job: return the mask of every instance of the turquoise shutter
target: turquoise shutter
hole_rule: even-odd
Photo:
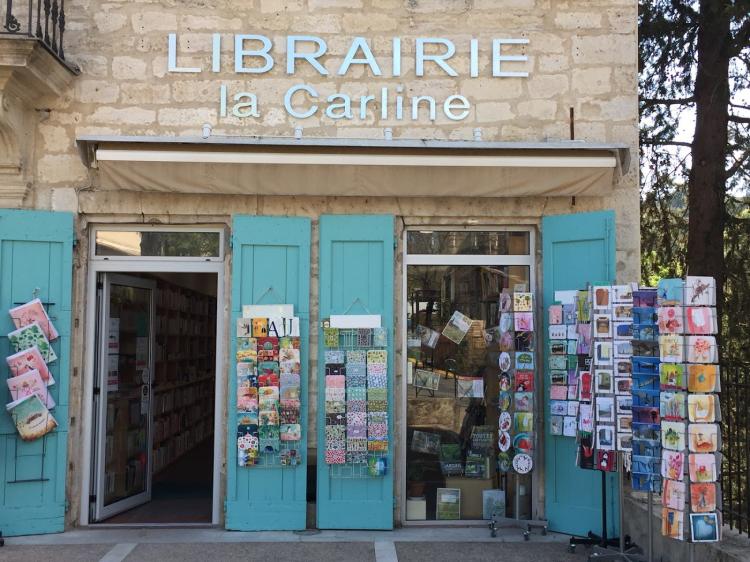
[[[65,483],[66,479],[68,427],[71,315],[72,255],[74,232],[72,214],[35,211],[0,210],[0,356],[0,370],[4,374],[0,388],[0,494],[0,530],[5,536],[60,532],[64,530],[66,499]],[[28,443],[21,440],[4,405],[12,400],[5,381],[9,373],[4,358],[11,353],[6,335],[15,328],[7,312],[12,307],[30,300],[37,288],[36,296],[46,303],[47,312],[61,336],[51,344],[59,358],[49,366],[57,383],[49,389],[57,404],[52,412],[58,424],[57,429],[43,438]]]
[[[307,421],[307,401],[309,350],[309,298],[311,221],[306,218],[235,216],[233,221],[232,270],[232,308],[230,329],[229,388],[228,411],[226,528],[233,530],[300,530],[306,527]],[[300,443],[302,462],[294,467],[257,467],[241,468],[237,466],[236,431],[236,321],[240,316],[244,304],[293,304],[295,315],[300,318],[301,349],[301,401],[302,437]]]
[[[548,319],[546,308],[554,302],[554,291],[583,288],[588,283],[615,283],[615,216],[613,211],[597,212],[544,217],[542,223],[543,257],[543,274],[544,334],[547,333]],[[585,535],[588,531],[601,532],[601,472],[578,469],[575,464],[575,442],[573,438],[549,435],[549,377],[544,371],[545,423],[545,499],[546,515],[551,530],[570,534]],[[610,473],[607,477],[608,535],[614,536],[619,523],[616,517],[619,501],[616,477]]]
[[[324,460],[325,384],[323,371],[324,365],[324,346],[318,345],[318,415],[317,524],[320,529],[391,529],[393,525],[393,454],[393,394],[394,366],[393,348],[394,330],[393,313],[394,221],[392,216],[362,215],[320,216],[320,318],[324,319],[333,314],[382,314],[382,325],[388,330],[388,394],[389,446],[387,474],[382,477],[364,476],[358,473],[356,478],[341,478],[333,476]],[[322,330],[318,340],[322,344]]]

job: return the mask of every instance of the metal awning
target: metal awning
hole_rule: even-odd
[[[391,196],[411,197],[468,196],[472,197],[604,195],[611,192],[620,174],[628,173],[631,152],[627,145],[573,141],[535,142],[448,141],[438,140],[380,140],[325,138],[248,137],[137,137],[81,136],[77,140],[83,163],[95,170],[95,188],[105,190],[155,191],[160,192],[331,196]]]

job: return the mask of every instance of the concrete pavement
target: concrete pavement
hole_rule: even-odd
[[[199,562],[218,561],[307,562],[395,562],[399,561],[462,562],[497,560],[505,562],[578,562],[586,559],[587,551],[580,546],[574,555],[567,552],[567,536],[551,533],[543,536],[537,531],[532,532],[530,541],[524,542],[521,531],[514,528],[501,528],[493,539],[486,527],[413,527],[388,531],[309,531],[301,533],[283,532],[230,532],[213,528],[93,528],[69,531],[64,534],[6,538],[6,547],[0,548],[0,561],[27,562],[117,562],[154,561]]]

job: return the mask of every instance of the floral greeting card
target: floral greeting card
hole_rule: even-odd
[[[671,480],[683,481],[685,462],[685,454],[681,451],[675,451],[663,450],[662,454],[661,473],[662,477]]]
[[[683,311],[682,307],[676,306],[663,306],[658,308],[658,324],[659,332],[663,334],[678,334],[683,332]]]
[[[57,357],[40,326],[37,322],[32,322],[31,324],[16,330],[7,335],[10,343],[17,353],[35,346],[36,346],[45,362],[48,363],[55,361]]]
[[[32,394],[36,394],[48,409],[55,408],[55,402],[50,393],[48,388],[37,370],[31,370],[21,375],[7,379],[7,383],[11,396],[13,402]]]
[[[687,361],[690,363],[716,363],[718,355],[715,336],[689,336],[687,339]]]
[[[694,482],[715,482],[718,478],[716,454],[711,454],[691,453],[689,456],[688,466],[689,468],[690,480]]]
[[[533,312],[533,294],[529,292],[514,292],[513,297],[513,308],[514,312]]]
[[[660,361],[668,363],[680,363],[684,361],[684,340],[682,335],[667,334],[669,335],[659,335],[659,343]]]
[[[33,346],[29,348],[5,358],[9,368],[11,376],[17,376],[33,370],[38,371],[41,378],[48,386],[55,384],[54,379],[47,366],[37,346]]]
[[[17,329],[30,325],[34,323],[38,323],[41,329],[49,341],[53,341],[59,337],[59,334],[46,312],[42,304],[41,300],[37,298],[25,304],[16,307],[9,310],[9,314],[14,324]]]

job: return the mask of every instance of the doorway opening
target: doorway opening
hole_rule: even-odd
[[[91,521],[115,524],[208,524],[212,522],[215,427],[217,274],[193,272],[129,272],[99,272],[97,279],[96,341],[94,401],[93,483],[91,501]]]

